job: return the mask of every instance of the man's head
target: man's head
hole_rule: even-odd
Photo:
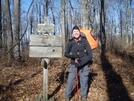
[[[75,25],[72,30],[72,36],[77,39],[80,37],[80,31],[79,27]]]

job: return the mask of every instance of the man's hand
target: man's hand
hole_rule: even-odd
[[[77,58],[76,57],[75,62],[79,62],[79,58]]]
[[[79,67],[80,67],[79,58],[76,58],[75,60],[75,64],[74,64],[76,68]]]

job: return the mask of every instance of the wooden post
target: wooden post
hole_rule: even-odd
[[[47,101],[48,99],[48,68],[47,68],[50,61],[48,58],[44,58],[43,60],[42,58],[43,68],[43,101]],[[47,24],[48,22],[48,16],[45,16],[44,19],[45,20],[44,23]],[[47,32],[43,34],[47,34],[50,32]]]
[[[43,58],[41,62],[41,63],[43,67],[43,101],[47,101],[48,99],[48,65],[50,62],[51,61],[47,58]]]
[[[44,24],[38,24],[38,33],[44,33],[44,35],[30,35],[30,46],[29,50],[30,48],[29,56],[32,57],[41,57],[42,59],[41,63],[43,67],[43,101],[47,101],[48,99],[48,65],[50,61],[48,58],[49,56],[49,58],[53,57],[57,58],[62,57],[62,36],[58,36],[48,35],[48,33],[54,33],[54,24],[48,24],[49,20],[48,22],[48,16],[45,16],[44,19],[45,20]]]

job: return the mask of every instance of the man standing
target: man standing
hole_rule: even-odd
[[[88,92],[88,81],[89,69],[88,64],[89,62],[92,58],[92,51],[88,42],[86,39],[87,38],[81,35],[81,34],[78,26],[74,26],[72,30],[72,39],[70,39],[66,48],[65,55],[67,58],[71,58],[71,65],[69,69],[69,73],[67,82],[66,86],[66,90],[65,95],[66,101],[69,101],[72,96],[71,95],[72,90],[74,85],[76,73],[76,68],[78,68],[79,78],[81,90],[82,101],[86,101],[86,99]]]

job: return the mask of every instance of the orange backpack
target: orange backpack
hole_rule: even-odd
[[[84,34],[85,34],[86,37],[90,45],[92,50],[98,47],[98,42],[94,36],[92,35],[92,31],[90,30],[84,29],[80,29],[80,32]]]

